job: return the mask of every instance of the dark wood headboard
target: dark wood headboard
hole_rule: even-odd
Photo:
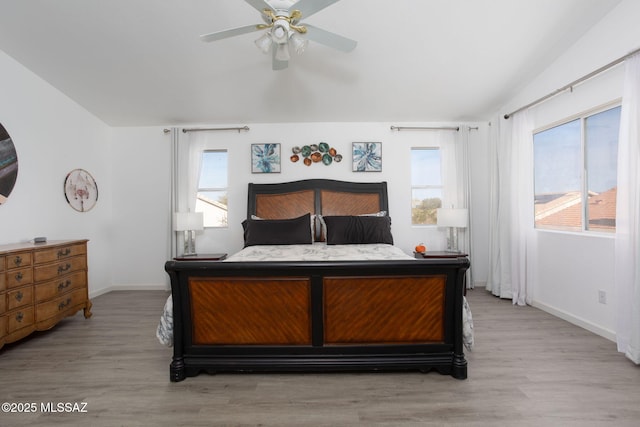
[[[360,183],[323,179],[311,179],[284,183],[266,184],[260,184],[250,183],[248,187],[248,202],[247,219],[254,215],[267,219],[279,219],[294,218],[308,213],[327,215],[352,215],[367,214],[382,211],[388,211],[387,182]]]

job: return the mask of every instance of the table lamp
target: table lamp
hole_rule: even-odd
[[[184,231],[184,256],[196,256],[195,245],[195,231],[199,230],[203,230],[203,212],[176,212],[174,218],[175,231]]]
[[[448,227],[449,235],[447,241],[447,252],[452,252],[459,253],[458,246],[458,228],[466,228],[468,221],[468,209],[457,209],[451,208],[449,209],[441,208],[437,210],[437,225],[441,227]]]

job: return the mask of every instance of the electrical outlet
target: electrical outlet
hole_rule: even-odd
[[[598,290],[598,299],[599,303],[604,304],[606,304],[607,303],[606,298],[606,291],[602,290]]]

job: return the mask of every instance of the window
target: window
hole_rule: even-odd
[[[608,232],[615,232],[617,176],[617,152],[620,117],[620,106],[584,116],[534,134],[534,190],[535,228],[541,228],[580,231],[586,230]]]
[[[203,212],[205,227],[228,227],[227,209],[228,205],[227,201],[228,197],[227,191],[228,181],[228,171],[227,150],[205,150],[202,154],[197,196],[195,210],[197,212]]]
[[[437,222],[436,214],[438,209],[442,206],[442,200],[441,154],[439,148],[411,148],[411,181],[412,225],[435,225]]]

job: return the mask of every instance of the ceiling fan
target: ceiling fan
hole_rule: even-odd
[[[279,70],[287,68],[290,57],[290,47],[298,54],[302,54],[306,48],[309,39],[344,52],[351,52],[356,46],[358,42],[308,24],[301,24],[300,21],[340,0],[244,0],[262,14],[265,24],[249,25],[199,36],[202,41],[210,42],[261,30],[267,31],[255,41],[256,46],[264,53],[272,52],[272,70]]]

